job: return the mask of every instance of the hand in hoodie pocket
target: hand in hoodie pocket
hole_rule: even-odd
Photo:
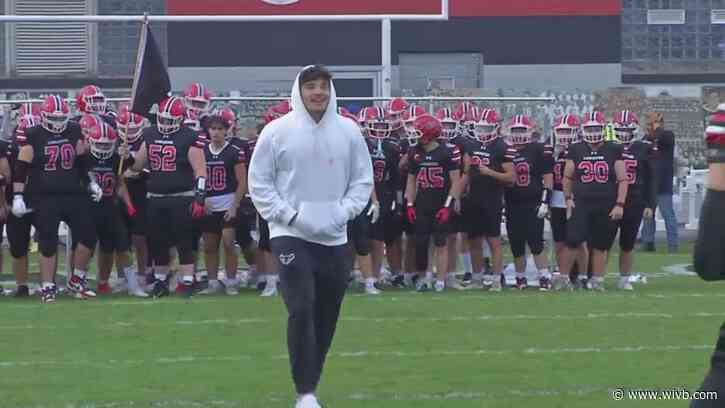
[[[308,201],[300,203],[299,212],[295,225],[299,231],[311,237],[326,238],[330,238],[335,237],[343,232],[346,222],[343,212],[338,203],[332,202],[311,202]]]

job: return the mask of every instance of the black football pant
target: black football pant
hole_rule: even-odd
[[[725,406],[725,322],[720,329],[719,337],[715,351],[711,359],[711,367],[703,383],[698,391],[704,392],[713,391],[718,392],[718,399],[710,400],[692,400],[690,408],[713,408]],[[703,396],[698,397],[703,398]]]
[[[347,285],[350,270],[348,245],[332,246],[325,246],[290,237],[275,237],[270,242],[273,254],[280,260],[280,289],[288,312],[287,341],[292,375],[298,394],[313,393],[319,383],[326,356],[332,343],[342,302]]]
[[[150,254],[155,264],[161,266],[168,266],[170,262],[170,256],[169,252],[172,247],[176,247],[178,253],[180,266],[193,264],[193,228],[195,223],[191,215],[190,208],[193,197],[168,196],[166,197],[155,197],[149,198],[147,206],[147,236]]]

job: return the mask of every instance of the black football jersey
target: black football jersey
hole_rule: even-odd
[[[118,182],[118,172],[120,157],[115,152],[114,155],[108,159],[99,159],[90,154],[84,158],[89,162],[88,168],[97,183],[101,188],[103,192],[101,203],[102,204],[113,202],[117,188]]]
[[[617,191],[617,178],[615,170],[615,162],[622,159],[622,146],[613,142],[605,142],[595,150],[589,143],[577,142],[569,146],[567,159],[572,160],[575,168],[573,179],[573,192],[575,200],[597,201],[608,205],[616,201]]]
[[[483,164],[495,171],[499,172],[503,172],[503,165],[512,161],[516,153],[514,149],[507,144],[501,138],[497,138],[485,144],[480,142],[471,143],[467,152],[470,159],[470,167],[468,173],[470,182],[469,197],[479,203],[501,205],[503,199],[504,185],[500,182],[492,177],[482,175],[479,170],[479,166]]]
[[[375,190],[377,197],[383,208],[389,208],[394,200],[400,183],[399,179],[400,177],[399,168],[400,152],[398,146],[386,140],[372,139],[367,139],[367,143],[372,161]]]
[[[456,146],[462,154],[474,148],[478,142],[478,141],[466,136],[458,135],[449,140],[448,143]],[[461,160],[461,169],[462,171],[464,163]]]
[[[408,155],[408,172],[416,177],[417,190],[416,201],[416,207],[425,211],[435,211],[444,205],[451,187],[451,182],[449,171],[460,170],[461,154],[456,146],[440,144],[432,151],[426,152],[421,145],[410,149]]]
[[[29,182],[25,189],[34,194],[85,193],[85,188],[82,183],[87,179],[86,170],[76,154],[76,145],[82,137],[81,130],[78,124],[74,122],[69,122],[65,130],[60,133],[52,133],[39,126],[34,127],[26,130],[27,144],[33,147],[34,156],[29,175]]]
[[[553,190],[558,191],[563,191],[563,183],[565,166],[566,164],[567,150],[563,150],[559,151],[554,151],[553,156],[553,175],[554,177]],[[551,149],[551,145],[547,148]]]
[[[650,208],[654,208],[656,197],[656,184],[653,180],[656,175],[654,164],[657,148],[652,142],[645,140],[637,140],[628,145],[623,145],[622,157],[625,165],[627,180],[629,185],[627,195],[627,204],[638,203],[644,203]]]
[[[538,204],[541,200],[543,188],[543,176],[546,174],[551,174],[553,170],[553,152],[541,143],[529,143],[519,149],[515,149],[516,153],[512,161],[514,166],[515,173],[514,184],[506,189],[505,199],[508,205]]]
[[[246,156],[243,150],[236,146],[230,143],[226,143],[220,151],[214,153],[212,144],[208,144],[204,149],[207,169],[207,196],[211,197],[231,194],[235,193],[238,186],[238,182],[235,171],[235,165],[246,163]]]
[[[391,143],[397,144],[399,153],[399,164],[398,191],[404,192],[406,188],[407,180],[407,174],[409,173],[408,158],[411,147],[406,139],[399,140],[391,139]]]
[[[187,127],[183,127],[173,134],[166,136],[158,132],[154,126],[144,129],[142,136],[145,143],[148,161],[149,172],[147,187],[149,193],[160,194],[172,194],[193,191],[195,187],[195,179],[193,169],[188,159],[188,155],[190,147],[204,148],[204,144],[199,138],[197,133]]]

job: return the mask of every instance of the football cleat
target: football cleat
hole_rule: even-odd
[[[364,293],[370,295],[380,295],[382,292],[374,286],[368,286],[366,285],[364,289]]]
[[[552,285],[550,279],[546,277],[541,277],[539,280],[539,290],[542,291],[548,291],[550,290]]]
[[[400,274],[395,276],[394,277],[391,282],[391,286],[393,287],[400,288],[405,288],[406,286],[404,276]]]
[[[73,275],[68,282],[67,285],[68,290],[78,299],[83,299],[96,297],[96,293],[88,288],[88,284],[86,278],[82,278],[77,275]]]
[[[153,287],[151,291],[152,298],[159,298],[171,295],[170,294],[168,283],[168,281],[158,279],[154,282]]]
[[[52,286],[44,288],[41,289],[41,302],[44,303],[51,303],[55,302],[56,298],[56,293],[57,289],[55,285]]]
[[[277,296],[278,292],[276,285],[266,285],[260,296],[265,297],[272,297]]]
[[[631,277],[629,276],[621,276],[617,285],[618,289],[628,291],[632,291],[634,290],[633,286],[631,282]]]
[[[239,290],[238,285],[225,285],[224,287],[224,291],[226,295],[231,296],[235,296],[240,294]]]
[[[416,291],[420,293],[422,293],[430,291],[430,288],[427,282],[421,282],[417,287]]]
[[[593,291],[601,292],[605,292],[604,282],[593,279],[588,281],[588,285],[589,289]]]
[[[434,285],[435,292],[443,292],[445,288],[445,285],[443,281],[436,281]]]
[[[471,284],[472,278],[472,273],[470,272],[465,272],[463,276],[462,283],[465,285],[467,285]]]
[[[527,289],[528,285],[527,278],[525,277],[516,277],[516,288],[520,290],[524,290]]]
[[[106,283],[98,283],[97,288],[97,293],[100,295],[109,295],[112,293],[112,289],[109,283],[105,282]]]
[[[193,297],[194,293],[194,285],[193,281],[191,282],[183,282],[182,287],[182,291],[181,295],[186,299],[190,299]]]
[[[211,295],[221,293],[225,288],[223,283],[217,280],[209,280],[206,288],[200,291],[199,292],[200,295]]]
[[[502,287],[501,278],[497,278],[496,275],[491,275],[493,276],[493,278],[490,285],[491,286],[487,289],[492,292],[500,292],[502,291]]]

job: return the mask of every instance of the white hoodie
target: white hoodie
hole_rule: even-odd
[[[299,73],[292,89],[291,112],[265,126],[254,149],[250,165],[248,182],[251,199],[262,217],[269,222],[270,238],[289,236],[328,246],[341,245],[347,243],[347,222],[361,213],[369,201],[373,186],[373,175],[370,155],[364,139],[356,123],[338,114],[335,90],[331,82],[329,104],[320,122],[316,123],[304,106],[299,88]],[[288,225],[297,213],[294,223]]]

